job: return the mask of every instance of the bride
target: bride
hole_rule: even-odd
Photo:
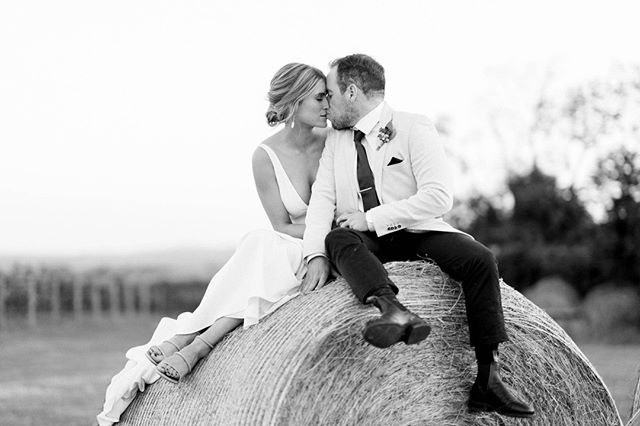
[[[268,124],[272,127],[284,122],[284,128],[260,144],[254,153],[252,161],[254,179],[261,202],[274,229],[249,232],[241,241],[235,253],[212,279],[201,302],[194,312],[181,313],[175,320],[163,318],[158,325],[150,341],[145,345],[132,348],[126,354],[128,361],[124,369],[113,378],[107,390],[103,410],[97,417],[100,426],[109,425],[119,421],[121,414],[132,401],[137,392],[161,377],[175,384],[191,371],[196,364],[228,333],[241,324],[246,328],[251,326],[299,293],[301,280],[306,270],[302,254],[302,237],[305,229],[304,220],[326,135],[328,103],[324,75],[320,70],[304,64],[290,63],[281,68],[272,79],[268,96],[270,105],[266,115]]]

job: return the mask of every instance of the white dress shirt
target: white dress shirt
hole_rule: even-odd
[[[362,131],[365,135],[361,142],[365,149],[370,168],[373,170],[375,166],[384,160],[383,155],[377,148],[381,142],[377,137],[380,127],[388,123],[378,125],[384,106],[384,101],[382,101],[375,108],[359,120],[353,129]],[[357,157],[356,155],[353,167],[353,178],[355,182],[355,187],[359,188],[357,176]],[[368,213],[369,212],[365,212],[367,224],[369,231],[375,231],[374,225]],[[364,212],[363,201],[360,193],[358,193],[358,204],[360,212]],[[315,257],[320,256],[326,257],[325,254],[315,253],[307,256],[306,260],[309,261]],[[380,195],[378,193],[378,200],[382,203]]]
[[[384,155],[377,147],[382,143],[378,137],[379,129],[383,127],[388,123],[379,123],[384,104],[382,100],[379,105],[359,120],[353,129],[362,131],[365,135],[362,142],[366,152],[369,165],[372,171],[376,169],[384,159]],[[374,231],[373,221],[367,211],[365,214],[369,231]],[[353,167],[354,172],[353,175],[356,182],[356,188],[360,187],[357,181],[357,155]],[[360,193],[358,193],[358,203],[360,211],[364,211],[362,198]],[[379,201],[382,203],[381,194],[376,190]]]

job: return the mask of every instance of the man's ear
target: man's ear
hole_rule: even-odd
[[[349,84],[345,90],[345,93],[349,101],[353,102],[357,99],[359,91],[358,87],[354,84],[353,83]]]

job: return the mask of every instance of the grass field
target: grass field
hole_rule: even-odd
[[[157,319],[144,317],[112,322],[95,323],[88,320],[84,323],[67,322],[57,325],[48,324],[36,330],[0,332],[0,424],[15,426],[66,425],[90,425],[95,423],[95,416],[101,409],[105,389],[110,379],[124,364],[124,353],[127,348],[145,342],[155,327]],[[585,344],[580,347],[596,367],[614,396],[623,420],[628,419],[640,361],[640,345],[617,345]]]

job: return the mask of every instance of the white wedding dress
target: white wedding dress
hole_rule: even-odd
[[[176,334],[192,333],[208,327],[221,317],[243,318],[243,328],[251,326],[286,302],[299,294],[299,287],[306,268],[302,253],[302,240],[273,230],[256,230],[245,235],[234,254],[211,280],[201,302],[194,312],[181,313],[176,319],[162,318],[148,343],[128,350],[126,354],[127,362],[123,370],[113,377],[107,389],[103,411],[96,416],[100,426],[111,425],[119,420],[121,415],[135,397],[138,391],[144,391],[146,385],[154,382],[160,378],[153,364],[146,358],[145,353],[150,346],[158,344]],[[273,165],[282,201],[293,224],[304,224],[307,207],[292,184],[274,151],[266,145],[260,145],[267,153]]]

